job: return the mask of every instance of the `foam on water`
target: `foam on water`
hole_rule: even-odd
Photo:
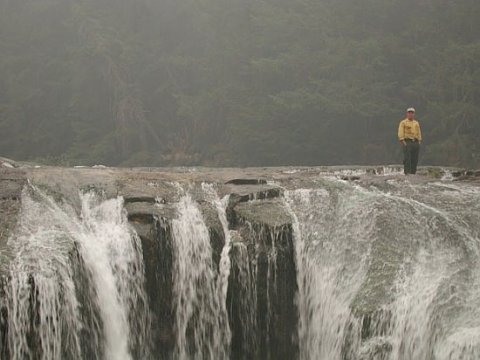
[[[57,201],[34,187],[27,187],[23,193],[19,227],[7,244],[14,257],[9,269],[10,274],[6,284],[6,293],[3,299],[8,315],[8,335],[9,359],[37,358],[48,359],[81,359],[92,356],[123,360],[132,358],[133,348],[142,348],[136,355],[148,356],[149,343],[146,334],[150,325],[147,302],[143,287],[144,281],[142,253],[138,237],[130,229],[123,208],[122,198],[103,201],[92,193],[80,196],[82,204],[81,214],[77,215],[73,208],[65,203]],[[100,319],[89,319],[99,326],[90,329],[85,314],[92,304],[79,302],[89,296],[79,296],[90,291],[96,297],[90,300],[100,312]],[[75,268],[80,268],[84,277],[90,281],[83,285],[75,276]],[[84,331],[97,334],[91,336],[96,344],[85,344],[85,338],[81,335]],[[85,349],[93,347],[93,353],[85,353]],[[137,332],[131,337],[132,328]]]
[[[105,336],[105,356],[110,359],[129,359],[133,357],[131,351],[137,343],[140,348],[145,347],[146,352],[141,351],[143,356],[148,355],[148,329],[150,325],[150,321],[144,287],[144,275],[142,251],[139,238],[129,227],[123,207],[123,199],[119,198],[103,201],[99,201],[93,193],[89,193],[82,196],[82,210],[81,219],[84,230],[75,235],[80,246],[80,251],[87,267],[92,275],[96,290],[97,300],[104,326]],[[131,333],[132,328],[135,332]]]
[[[453,360],[478,359],[480,355],[480,192],[477,187],[462,183],[375,182],[370,185],[354,184],[327,175],[318,180],[313,189],[285,190],[284,206],[292,218],[297,287],[296,306],[298,317],[298,354],[300,359],[339,360]],[[122,198],[106,199],[95,193],[79,194],[79,209],[30,185],[24,189],[18,227],[9,240],[2,258],[10,259],[3,278],[2,321],[6,321],[6,349],[0,347],[0,357],[8,359],[107,359],[120,360],[153,358],[150,339],[151,319],[146,293],[141,241],[129,225]],[[259,226],[242,219],[242,233],[230,230],[227,218],[228,197],[219,199],[215,186],[203,183],[199,200],[177,185],[179,193],[175,218],[171,220],[172,276],[172,357],[176,359],[219,359],[273,356],[271,334],[277,310],[275,298],[281,285],[278,275],[282,258],[282,234],[289,234],[290,228]],[[231,353],[232,341],[227,294],[241,297],[228,303],[235,307],[235,354]],[[259,273],[266,285],[257,287]],[[222,248],[216,245],[222,235],[225,241]],[[259,311],[259,297],[266,302]],[[217,227],[209,230],[210,221]]]
[[[321,190],[301,189],[286,192],[286,205],[292,215],[296,252],[299,324],[298,330],[300,359],[341,359],[383,360],[477,359],[480,348],[479,315],[480,296],[479,245],[479,194],[477,189],[462,185],[431,185],[399,184],[387,187],[387,191],[381,189],[336,182],[330,178]],[[359,317],[356,312],[366,314]]]
[[[365,274],[365,257],[368,252],[368,241],[372,222],[370,218],[375,216],[373,208],[365,209],[354,205],[355,194],[349,194],[348,199],[331,195],[327,190],[298,190],[286,193],[287,205],[294,219],[294,237],[296,249],[297,277],[298,290],[297,303],[299,315],[299,327],[298,331],[300,354],[300,359],[341,359],[345,333],[351,317],[349,306]],[[363,200],[358,198],[359,203]]]
[[[230,334],[226,309],[222,297],[218,295],[224,291],[217,288],[217,274],[214,268],[209,232],[198,207],[189,194],[184,194],[177,204],[178,218],[172,221],[174,267],[173,271],[176,341],[174,353],[174,357],[180,359],[198,358],[211,359],[228,358]]]

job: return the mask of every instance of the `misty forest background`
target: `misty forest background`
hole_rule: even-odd
[[[415,105],[425,138],[421,163],[436,165],[480,166],[480,1],[476,0],[0,0],[0,155],[15,159],[67,165],[190,165],[223,166],[372,164],[401,163],[401,151],[396,137],[397,127],[407,107]]]

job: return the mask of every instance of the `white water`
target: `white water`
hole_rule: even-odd
[[[82,225],[85,230],[76,235],[84,261],[92,275],[96,290],[98,304],[103,322],[105,335],[105,358],[122,360],[131,359],[130,347],[134,345],[133,339],[142,346],[148,346],[147,337],[147,332],[150,325],[149,315],[146,308],[139,312],[131,313],[135,306],[141,305],[143,309],[147,301],[144,289],[144,272],[140,241],[137,235],[133,233],[129,226],[123,208],[123,202],[121,198],[99,201],[93,193],[82,195]],[[134,327],[137,332],[131,333],[130,322],[138,322]]]
[[[182,197],[177,205],[178,217],[172,221],[173,245],[174,308],[176,309],[175,321],[176,339],[174,357],[178,359],[228,359],[230,335],[225,304],[223,302],[223,296],[219,296],[219,290],[223,295],[223,284],[221,291],[217,287],[217,276],[212,259],[212,251],[208,229],[198,207],[188,193]]]
[[[426,185],[414,185],[402,184],[386,190],[361,187],[329,180],[319,189],[294,190],[286,193],[286,205],[294,219],[298,290],[297,304],[299,315],[299,336],[300,359],[333,359],[443,360],[478,359],[480,352],[480,272],[479,268],[480,192],[475,188],[466,186]],[[382,294],[378,303],[379,316],[372,325],[372,333],[365,338],[361,337],[362,320],[352,313],[359,293],[371,305]],[[385,291],[375,292],[378,284],[386,284]]]
[[[15,257],[10,267],[11,280],[7,282],[5,300],[8,311],[8,342],[12,359],[23,359],[33,355],[33,351],[29,345],[28,333],[33,319],[31,315],[32,302],[38,306],[37,345],[43,350],[41,359],[62,359],[62,348],[69,348],[73,358],[81,358],[79,331],[82,326],[79,316],[72,271],[70,265],[69,252],[73,243],[73,237],[57,225],[66,222],[72,214],[62,211],[55,202],[41,194],[35,194],[41,198],[37,202],[24,190],[19,228],[16,234],[9,239],[8,244]],[[68,332],[68,338],[62,337],[62,329]]]
[[[219,275],[217,281],[217,291],[219,298],[219,304],[222,308],[221,312],[226,314],[226,301],[231,264],[230,257],[230,252],[232,243],[231,234],[229,229],[226,211],[230,196],[228,195],[221,199],[219,197],[213,185],[204,183],[203,182],[202,187],[207,199],[215,207],[220,222],[222,226],[223,233],[225,238],[225,243],[221,253],[219,268]],[[227,326],[225,330],[227,338],[227,341],[230,341],[231,334],[227,322]]]
[[[299,315],[298,335],[299,337],[300,359],[341,359],[341,352],[346,328],[351,320],[349,307],[365,274],[365,259],[368,254],[368,243],[372,228],[371,218],[375,218],[375,210],[355,206],[355,201],[362,203],[362,196],[349,192],[333,197],[324,189],[318,190],[297,190],[286,194],[287,203],[294,218],[294,238],[296,250],[298,295],[297,300]]]
[[[82,207],[80,216],[67,204],[58,203],[37,189],[30,187],[23,192],[19,229],[7,242],[15,260],[10,265],[10,280],[7,284],[4,300],[8,313],[8,341],[11,359],[37,358],[41,354],[41,359],[81,359],[94,355],[81,352],[85,348],[96,344],[82,344],[81,331],[93,332],[101,331],[91,336],[98,341],[103,340],[102,349],[92,349],[98,357],[103,353],[106,359],[123,360],[132,358],[131,349],[137,344],[141,344],[147,355],[148,343],[144,332],[135,332],[135,344],[131,340],[130,328],[147,330],[149,326],[147,307],[137,308],[139,304],[146,304],[143,274],[142,255],[138,237],[129,228],[121,198],[101,201],[93,194],[81,195]],[[91,281],[90,285],[97,297],[91,300],[100,313],[100,329],[87,328],[82,309],[89,308],[91,304],[80,303],[78,294],[89,289],[76,288],[78,279],[74,278],[76,246],[83,263],[85,276]]]
[[[389,182],[383,187],[364,187],[329,178],[319,179],[317,188],[286,191],[285,205],[293,219],[298,291],[297,295],[299,355],[300,359],[341,360],[473,360],[480,358],[480,192],[476,187],[460,183],[439,182],[427,184],[412,184],[408,182]],[[150,319],[144,287],[144,272],[140,240],[128,225],[121,198],[106,201],[91,193],[80,196],[82,206],[79,215],[67,204],[55,200],[34,188],[28,188],[23,194],[19,228],[9,240],[8,251],[15,256],[9,267],[10,277],[6,284],[2,307],[7,309],[9,358],[76,359],[96,358],[113,359],[148,359]],[[227,198],[219,199],[213,186],[203,184],[203,196],[216,211],[226,240],[217,266],[213,262],[210,235],[198,203],[184,193],[177,205],[178,218],[172,221],[173,249],[173,303],[175,323],[170,324],[176,337],[173,357],[180,359],[225,359],[230,357],[231,334],[226,307],[228,285],[240,287],[241,299],[236,299],[242,329],[241,350],[243,354],[255,354],[261,336],[257,322],[256,259],[250,259],[245,242],[235,242],[226,217]],[[267,306],[274,302],[277,270],[276,246],[272,243],[272,251],[268,253]],[[362,319],[352,310],[371,306],[379,313],[373,317],[370,332],[362,338]],[[79,267],[88,283],[85,288],[76,276]],[[93,344],[86,345],[84,335],[92,332]],[[251,227],[253,241],[264,233]],[[88,323],[84,316],[90,312],[99,316]],[[235,272],[236,284],[228,284],[230,271]],[[86,293],[90,296],[88,304],[81,295]],[[81,264],[74,259],[78,251]]]

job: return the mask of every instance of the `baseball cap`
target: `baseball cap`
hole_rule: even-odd
[[[415,108],[411,107],[407,109],[407,112],[414,112],[415,114]]]

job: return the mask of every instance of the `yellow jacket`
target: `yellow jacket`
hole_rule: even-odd
[[[407,139],[422,141],[422,137],[419,122],[415,120],[411,120],[405,119],[400,122],[398,132],[398,136],[400,141]]]

